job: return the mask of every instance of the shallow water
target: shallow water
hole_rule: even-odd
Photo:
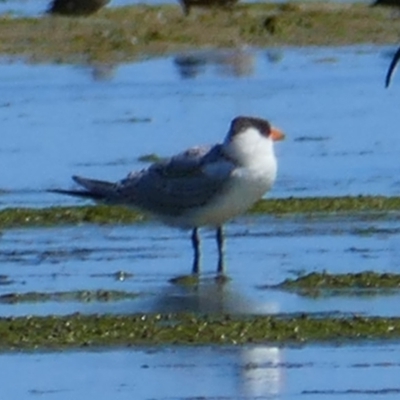
[[[239,114],[264,115],[287,132],[287,140],[277,146],[280,172],[271,197],[373,194],[398,195],[400,138],[397,131],[399,86],[396,76],[390,91],[382,87],[392,48],[364,46],[340,48],[276,49],[192,53],[122,65],[71,66],[29,65],[19,61],[0,64],[1,76],[0,120],[2,127],[0,159],[0,207],[85,204],[79,201],[45,193],[44,189],[71,186],[70,175],[77,174],[116,180],[131,169],[145,166],[136,159],[143,154],[169,155],[196,143],[212,143],[222,139],[231,118]],[[231,281],[223,286],[215,284],[216,252],[213,231],[203,232],[203,276],[198,287],[184,287],[170,283],[169,279],[191,272],[192,252],[188,233],[149,222],[127,226],[77,226],[35,229],[13,229],[0,232],[0,295],[12,293],[115,289],[139,294],[135,299],[110,302],[74,302],[0,303],[0,316],[63,314],[79,311],[87,313],[120,313],[176,311],[251,313],[288,313],[301,311],[332,314],[399,315],[399,293],[367,296],[310,297],[261,287],[313,271],[342,273],[368,270],[400,272],[399,215],[394,213],[383,218],[376,215],[293,217],[245,216],[227,224],[227,267]],[[53,399],[200,399],[275,399],[398,398],[399,344],[375,342],[356,346],[308,346],[299,348],[262,346],[125,349],[85,352],[1,354],[0,391],[5,398],[35,398],[49,395]],[[122,281],[120,271],[129,274]]]
[[[188,287],[172,284],[169,279],[191,273],[192,254],[189,233],[151,223],[145,223],[132,226],[87,226],[60,228],[3,231],[0,254],[1,272],[4,276],[0,289],[0,296],[10,293],[43,292],[49,293],[79,290],[118,290],[139,294],[137,298],[127,300],[104,302],[49,302],[0,304],[0,315],[63,314],[78,311],[89,313],[119,313],[184,311],[276,314],[298,312],[321,313],[356,313],[368,315],[396,316],[399,312],[400,292],[370,295],[356,295],[352,292],[339,296],[311,297],[264,287],[277,284],[288,278],[314,271],[336,273],[358,272],[368,270],[379,272],[399,272],[400,258],[400,222],[398,214],[384,219],[342,217],[318,218],[298,218],[244,217],[226,226],[227,242],[226,267],[231,281],[222,286],[214,281],[217,259],[214,232],[205,230],[203,236],[202,280],[198,286]],[[118,279],[120,270],[126,274],[126,279]]]
[[[137,159],[146,154],[170,155],[196,144],[206,144],[221,141],[232,118],[238,115],[258,115],[269,119],[287,133],[287,141],[278,144],[279,176],[270,196],[310,196],[372,194],[398,195],[400,184],[398,176],[399,167],[400,137],[396,131],[399,87],[395,79],[389,91],[384,89],[383,82],[392,47],[358,46],[339,48],[281,48],[265,50],[242,49],[233,51],[190,53],[115,66],[28,65],[20,61],[0,64],[0,72],[4,78],[1,84],[0,121],[2,125],[2,145],[0,151],[0,188],[7,192],[0,196],[0,207],[17,206],[47,206],[53,204],[78,204],[80,201],[42,193],[46,188],[71,187],[70,175],[77,174],[113,180],[121,178],[130,170],[146,166]]]
[[[2,131],[0,188],[7,190],[0,196],[0,207],[65,205],[87,203],[72,198],[46,193],[47,188],[71,187],[70,175],[79,174],[112,180],[124,176],[129,170],[146,166],[137,159],[144,154],[170,155],[196,143],[210,143],[221,140],[232,117],[241,113],[269,117],[287,133],[287,140],[277,145],[280,174],[270,197],[372,194],[398,195],[400,137],[396,132],[398,87],[395,82],[390,90],[383,89],[383,79],[390,52],[389,47],[358,47],[219,51],[189,53],[117,66],[28,65],[22,62],[2,63],[0,67],[2,75],[0,113]],[[398,315],[398,295],[309,298],[297,294],[260,288],[311,271],[341,273],[369,270],[399,272],[399,217],[395,213],[384,219],[371,216],[316,218],[243,217],[227,225],[227,268],[232,281],[222,288],[214,283],[216,248],[213,231],[204,231],[204,279],[197,290],[171,285],[169,279],[191,272],[192,252],[188,233],[162,226],[155,222],[125,226],[85,226],[45,229],[7,230],[2,233],[0,255],[2,263],[0,293],[41,291],[46,292],[100,289],[123,290],[140,294],[135,300],[106,303],[47,302],[43,303],[0,304],[0,315],[15,315],[82,312],[124,312],[184,310],[271,313],[304,311],[339,313],[354,312],[375,315]],[[134,275],[121,282],[114,277],[119,270]]]
[[[309,346],[297,348],[283,348],[267,346],[170,348],[128,349],[99,352],[76,352],[37,354],[0,354],[0,362],[3,366],[0,380],[3,395],[9,398],[29,399],[50,397],[57,400],[94,398],[99,399],[193,399],[317,399],[357,398],[370,399],[397,399],[400,392],[398,378],[400,371],[398,356],[400,348],[398,344],[377,343],[354,346]],[[15,376],[25,377],[16,382]]]
[[[396,131],[398,84],[385,91],[383,79],[390,51],[388,47],[358,46],[339,48],[287,48],[263,50],[245,49],[188,53],[117,66],[30,65],[22,62],[2,63],[0,69],[2,74],[0,112],[2,131],[0,188],[5,190],[0,197],[0,207],[84,204],[81,200],[45,193],[48,188],[71,187],[70,175],[79,174],[113,180],[124,176],[129,170],[146,166],[137,159],[144,154],[170,155],[196,143],[210,143],[221,140],[232,117],[241,114],[266,116],[287,132],[287,141],[278,144],[279,176],[270,196],[330,196],[363,194],[398,195],[400,138]],[[187,233],[148,223],[131,227],[106,227],[88,226],[64,228],[4,231],[1,244],[2,272],[6,277],[0,291],[54,291],[105,288],[117,288],[147,294],[142,298],[112,307],[113,311],[155,310],[159,305],[185,308],[198,307],[199,297],[167,284],[171,277],[190,272],[192,255]],[[227,263],[233,281],[223,293],[223,298],[235,298],[233,309],[257,312],[332,311],[394,314],[397,307],[386,307],[387,297],[311,300],[292,294],[256,288],[261,285],[277,283],[296,274],[314,271],[351,272],[369,269],[398,272],[398,217],[394,215],[384,220],[343,218],[339,219],[244,218],[229,224]],[[206,232],[203,268],[211,276],[215,269],[215,245],[212,232]],[[55,312],[51,304],[37,305],[0,306],[4,313]],[[121,284],[109,276],[121,269],[135,275]],[[71,310],[69,305],[57,305],[64,313]],[[93,304],[77,306],[91,311]],[[206,285],[205,291],[214,290],[213,285]],[[103,303],[101,310],[110,309]]]

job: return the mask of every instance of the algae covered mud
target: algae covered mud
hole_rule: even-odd
[[[0,349],[52,349],[94,346],[170,345],[216,344],[233,345],[251,343],[302,343],[310,341],[340,341],[382,339],[400,339],[400,318],[366,318],[357,316],[345,318],[311,318],[304,314],[299,316],[262,317],[202,316],[180,314],[116,316],[93,316],[71,315],[63,317],[37,317],[0,319],[0,330],[1,334]]]
[[[110,224],[127,224],[144,221],[146,216],[134,210],[123,207],[97,205],[95,206],[53,207],[39,209],[35,208],[7,208],[0,211],[0,228],[5,228],[37,226],[49,226],[87,223]],[[260,200],[248,211],[253,214],[285,215],[296,214],[304,214],[318,216],[334,213],[374,213],[374,218],[387,216],[388,212],[400,212],[400,197],[370,196],[347,196],[343,197],[297,198],[269,199]]]
[[[246,344],[326,342],[347,342],[357,340],[365,340],[400,339],[400,317],[371,317],[351,314],[339,316],[332,314],[299,313],[270,316],[227,315],[215,314],[202,315],[184,312],[180,313],[117,315],[85,315],[77,313],[64,316],[0,318],[0,350],[19,349],[52,349],[84,347],[148,345],[197,345],[216,344],[231,345]],[[390,289],[400,291],[400,274],[366,272],[354,274],[341,274],[313,273],[297,279],[288,279],[274,287],[280,290],[297,290],[303,294],[319,290],[332,291],[342,289],[341,295],[345,294],[345,290],[358,290],[356,294],[361,295],[361,289],[375,289],[374,295],[379,295]],[[10,294],[0,296],[0,303],[59,301],[67,301],[73,299],[80,301],[115,301],[137,297],[133,293],[101,290],[93,292],[85,291],[57,293],[38,293]]]

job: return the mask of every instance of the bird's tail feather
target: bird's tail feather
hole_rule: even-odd
[[[49,190],[49,192],[67,195],[85,198],[89,198],[95,200],[104,201],[111,200],[113,196],[115,189],[115,184],[110,182],[91,179],[81,177],[77,176],[73,176],[73,180],[85,189],[81,190],[75,190],[55,189]]]
[[[48,192],[53,193],[66,195],[78,197],[91,199],[96,200],[104,200],[104,196],[97,195],[88,191],[82,190],[74,190],[54,189],[49,189]]]
[[[111,182],[103,181],[92,179],[85,178],[77,176],[72,176],[73,180],[88,191],[94,195],[99,196],[108,197],[112,197],[115,191],[115,184]]]

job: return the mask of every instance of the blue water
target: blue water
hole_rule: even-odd
[[[129,170],[146,166],[137,157],[151,152],[165,157],[197,143],[212,143],[222,140],[232,117],[242,114],[258,115],[268,118],[287,133],[287,140],[276,145],[279,167],[278,180],[268,197],[357,195],[362,194],[397,195],[400,181],[397,173],[399,169],[400,137],[396,131],[399,88],[396,75],[390,90],[383,89],[383,80],[391,52],[391,47],[356,46],[339,48],[308,48],[244,49],[187,53],[121,65],[32,65],[11,60],[0,65],[2,76],[0,110],[2,129],[0,189],[6,190],[0,197],[0,207],[68,205],[87,204],[83,201],[46,193],[46,188],[71,187],[70,175],[79,174],[112,180],[124,177]],[[244,217],[227,225],[227,265],[232,281],[222,293],[212,284],[202,284],[201,292],[191,293],[170,284],[168,279],[191,272],[192,253],[188,233],[159,225],[156,221],[130,227],[88,226],[62,228],[3,231],[0,254],[7,284],[0,285],[0,293],[38,291],[52,292],[81,289],[118,289],[141,293],[138,299],[113,304],[80,304],[60,303],[0,305],[2,315],[83,311],[88,312],[127,312],[189,309],[194,311],[221,310],[236,312],[355,312],[378,315],[398,315],[398,296],[313,298],[258,288],[312,271],[353,272],[367,270],[399,272],[399,252],[398,217],[394,215],[383,220],[371,218],[309,219]],[[211,281],[216,268],[214,232],[205,231],[202,269]],[[134,275],[121,283],[110,275],[122,270]],[[211,297],[217,300],[209,304],[206,300]]]
[[[8,192],[0,197],[0,207],[17,206],[44,206],[52,204],[78,204],[74,200],[42,193],[47,188],[71,187],[70,175],[77,174],[113,180],[123,178],[130,170],[145,167],[137,158],[148,153],[168,156],[194,145],[219,142],[223,139],[232,118],[238,115],[264,116],[287,133],[287,140],[278,144],[276,149],[279,166],[278,179],[269,197],[303,196],[328,196],[368,194],[397,195],[400,187],[399,170],[400,137],[397,133],[399,84],[395,75],[391,89],[384,89],[383,81],[392,51],[391,47],[367,46],[338,48],[279,48],[260,50],[246,48],[231,51],[195,53],[198,62],[195,68],[182,67],[182,57],[194,56],[190,53],[120,65],[31,65],[20,62],[2,63],[0,69],[3,79],[1,84],[0,119],[2,126],[2,144],[0,150],[0,188]]]
[[[376,343],[352,346],[308,346],[296,348],[283,348],[267,345],[231,347],[184,347],[112,350],[95,352],[86,351],[42,354],[0,354],[0,362],[3,367],[0,381],[3,396],[12,399],[26,399],[49,398],[57,400],[94,398],[99,399],[175,399],[302,399],[397,399],[400,392],[399,380],[400,366],[398,359],[399,344]]]
[[[3,232],[0,251],[1,272],[6,278],[0,286],[0,294],[35,292],[58,292],[80,290],[119,290],[139,294],[135,299],[113,302],[46,302],[9,304],[0,302],[0,316],[66,314],[78,311],[89,313],[181,312],[180,311],[272,314],[296,312],[398,316],[400,292],[366,295],[349,292],[334,296],[330,295],[315,297],[268,288],[281,282],[285,279],[312,272],[348,273],[368,270],[400,273],[400,224],[398,214],[386,219],[332,217],[328,219],[245,217],[226,225],[226,268],[231,281],[222,287],[213,281],[217,265],[216,245],[213,232],[206,230],[202,232],[203,246],[202,279],[198,287],[184,287],[170,283],[172,278],[190,273],[193,256],[188,233],[159,225],[154,222],[130,226],[73,226],[64,228],[7,230]],[[115,278],[122,270],[128,277],[123,280]]]
[[[70,187],[70,175],[78,173],[104,179],[118,179],[132,169],[144,167],[137,157],[150,153],[166,156],[198,143],[213,143],[222,139],[233,116],[244,114],[263,116],[285,131],[288,139],[278,145],[279,175],[270,197],[374,194],[397,195],[399,191],[399,167],[400,137],[397,132],[400,85],[396,76],[390,91],[383,88],[384,77],[393,49],[388,46],[356,46],[340,48],[310,48],[240,49],[233,51],[189,53],[121,65],[33,65],[6,59],[0,66],[0,121],[1,125],[0,166],[0,208],[86,203],[46,193],[47,188]],[[244,216],[227,224],[227,271],[232,280],[222,288],[213,281],[217,257],[213,231],[203,232],[203,277],[197,289],[170,284],[169,279],[190,272],[192,255],[188,233],[161,226],[155,221],[129,226],[106,226],[86,225],[50,228],[5,230],[0,233],[0,295],[11,293],[112,289],[140,294],[136,299],[106,303],[52,302],[0,304],[0,316],[64,314],[78,311],[88,313],[122,313],[176,311],[254,313],[268,314],[297,312],[399,316],[399,293],[380,295],[307,297],[262,287],[311,271],[356,272],[366,270],[399,272],[400,258],[399,216],[395,213],[383,218],[373,215],[281,218]],[[49,398],[54,399],[308,399],[397,399],[400,392],[397,343],[377,342],[359,345],[287,347],[274,346],[130,348],[44,353],[0,353],[0,393],[7,399]],[[188,56],[198,59],[194,67],[183,67]],[[128,274],[126,280],[115,279],[120,270]]]

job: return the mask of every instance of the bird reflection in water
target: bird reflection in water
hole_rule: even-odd
[[[174,60],[174,62],[182,79],[192,79],[206,72],[207,67],[216,67],[216,70],[219,75],[239,77],[251,76],[254,72],[255,66],[255,53],[249,49],[243,48],[242,49],[209,51],[184,54],[177,56]]]

